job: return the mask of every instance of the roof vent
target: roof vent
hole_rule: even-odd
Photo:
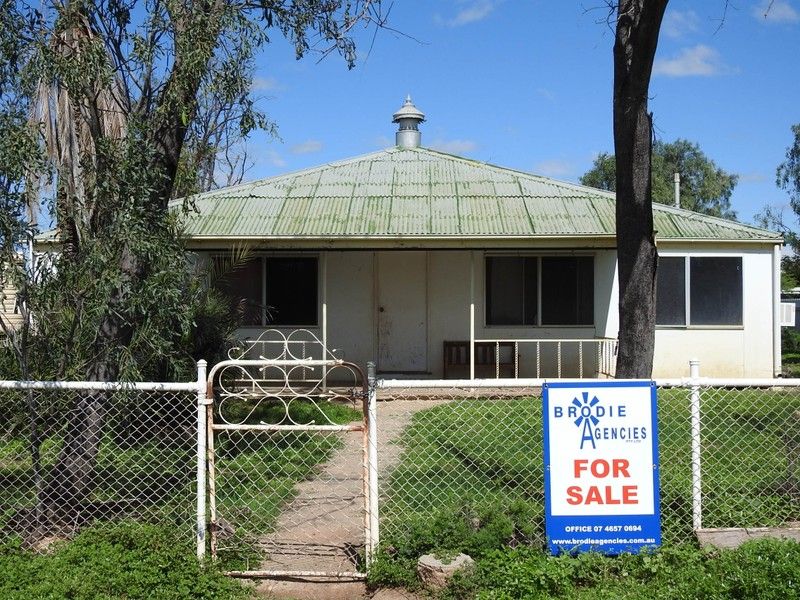
[[[402,148],[415,148],[420,147],[421,135],[418,129],[418,125],[425,120],[425,116],[412,102],[410,95],[408,95],[403,105],[393,116],[393,122],[400,124],[396,135],[396,145]]]

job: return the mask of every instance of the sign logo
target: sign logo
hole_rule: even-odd
[[[582,392],[583,402],[574,397],[570,408],[575,407],[579,412],[579,416],[574,422],[577,427],[582,427],[582,434],[581,438],[580,449],[583,449],[584,444],[587,440],[592,443],[592,448],[596,450],[596,445],[594,437],[592,434],[592,426],[598,425],[599,421],[599,417],[592,413],[592,409],[600,403],[599,399],[594,395],[590,401],[588,392]]]

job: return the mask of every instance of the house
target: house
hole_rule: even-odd
[[[266,329],[308,329],[339,357],[362,364],[375,359],[380,373],[418,377],[589,376],[612,375],[618,328],[618,290],[614,194],[422,148],[419,127],[425,116],[408,100],[392,119],[399,124],[394,148],[305,170],[201,194],[194,198],[198,211],[187,220],[188,246],[208,259],[245,244],[258,255],[231,275],[228,286],[250,306],[241,335],[255,338]],[[653,206],[659,257],[655,377],[687,376],[689,358],[699,358],[703,375],[725,377],[771,377],[780,373],[779,262],[782,238],[775,232],[664,205]]]

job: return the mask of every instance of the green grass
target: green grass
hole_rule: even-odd
[[[103,516],[107,519],[131,518],[175,527],[188,541],[193,539],[195,491],[196,447],[194,406],[188,405],[187,409],[170,416],[118,411],[107,421],[94,476],[96,484],[90,499],[95,507],[125,504],[125,510]],[[271,531],[283,507],[295,496],[295,483],[313,475],[318,464],[325,461],[342,443],[337,434],[292,432],[236,432],[219,432],[216,437],[217,503],[219,515],[236,528],[235,536],[221,544],[223,564],[231,569],[241,567],[253,554],[252,546],[255,536]],[[5,528],[36,505],[32,466],[25,439],[21,436],[0,442],[0,527]],[[346,405],[326,402],[314,403],[303,399],[290,402],[287,409],[290,422],[347,423],[361,418],[361,413]],[[225,404],[226,416],[231,422],[278,423],[287,411],[281,401],[251,403],[238,400]],[[42,445],[42,459],[46,478],[57,460],[61,447],[58,431],[54,429]],[[24,537],[24,527],[18,525],[10,528]]]
[[[397,584],[415,579],[407,568],[424,552],[468,552],[476,559],[509,545],[544,546],[543,502],[544,486],[541,398],[502,400],[459,400],[416,413],[400,441],[404,453],[388,481],[382,508],[382,543],[387,552],[377,570],[393,573]],[[704,527],[769,526],[800,520],[800,429],[797,414],[800,404],[799,396],[770,390],[706,390],[702,391]],[[678,543],[692,539],[691,452],[688,390],[660,390],[658,411],[662,524],[664,541]]]

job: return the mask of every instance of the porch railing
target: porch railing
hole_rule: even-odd
[[[533,351],[534,378],[547,377],[614,378],[618,342],[617,338],[595,338],[593,339],[474,339],[475,344],[495,344],[494,358],[495,364],[495,378],[500,378],[501,364],[506,364],[507,359],[503,359],[501,348],[513,343],[513,368],[514,378],[520,377],[520,372],[523,366],[532,364],[529,357]],[[475,352],[471,352],[471,373],[475,372]],[[555,372],[548,372],[551,366],[555,366]]]

